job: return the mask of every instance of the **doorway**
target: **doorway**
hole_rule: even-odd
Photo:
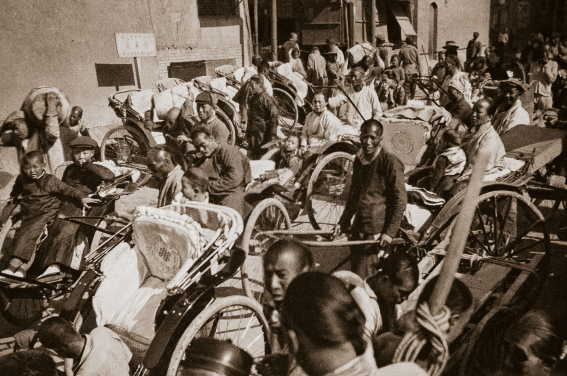
[[[436,59],[437,46],[438,32],[438,7],[436,3],[431,3],[429,10],[429,35],[428,52],[430,56],[430,59]]]

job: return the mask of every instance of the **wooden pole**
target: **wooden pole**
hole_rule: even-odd
[[[259,54],[259,44],[258,17],[258,0],[254,0],[254,4],[253,8],[254,14],[254,50],[255,54]]]
[[[370,0],[371,5],[370,8],[371,13],[370,15],[370,19],[369,21],[370,25],[369,42],[374,45],[376,42],[376,12],[377,14],[376,0]]]
[[[477,156],[461,208],[454,229],[453,227],[452,237],[446,253],[438,280],[428,302],[430,311],[434,315],[439,314],[442,307],[445,303],[450,291],[469,235],[469,231],[476,209],[478,199],[490,153],[489,151],[482,151]]]
[[[134,68],[137,85],[139,89],[142,89],[140,76],[140,72],[141,68],[139,59],[138,57],[134,57]]]
[[[277,61],[278,44],[277,41],[277,0],[272,0],[272,15],[271,19],[272,23],[271,28],[271,34],[272,38],[271,43],[272,55],[272,59],[273,61]]]

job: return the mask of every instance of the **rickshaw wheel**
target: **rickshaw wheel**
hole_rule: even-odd
[[[560,240],[566,240],[565,235],[561,233],[561,228],[565,226],[563,225],[567,219],[567,201],[561,200],[536,198],[531,201],[543,215],[550,232],[557,235]]]
[[[299,112],[297,104],[293,96],[284,90],[279,88],[273,88],[273,97],[278,107],[279,111],[279,124],[282,128],[291,129],[297,123],[299,116]]]
[[[8,250],[11,245],[10,242],[13,238],[15,231],[14,226],[19,222],[18,220],[15,224],[12,217],[11,216],[0,230],[0,251],[3,255],[9,253]],[[7,242],[8,238],[10,240]]]
[[[114,128],[107,132],[102,141],[101,146],[101,161],[113,160],[118,167],[126,167],[135,169],[140,172],[140,176],[136,182],[140,186],[146,183],[151,178],[151,173],[148,168],[146,159],[147,154],[151,147],[150,143],[143,132],[129,125],[125,125]]]
[[[215,112],[221,122],[224,123],[229,131],[230,135],[228,140],[228,144],[233,145],[237,144],[236,143],[236,136],[235,125],[231,119],[229,117],[222,109],[216,107]]]
[[[264,289],[263,270],[262,260],[263,256],[269,247],[276,239],[267,235],[263,235],[261,232],[279,230],[291,230],[291,221],[287,211],[281,202],[274,198],[268,198],[257,204],[249,217],[242,238],[242,248],[246,251],[248,255],[241,268],[241,273],[242,285],[246,295],[249,297],[259,300]]]
[[[354,155],[344,152],[335,152],[327,155],[322,160],[318,162],[309,180],[307,189],[306,200],[306,209],[310,222],[314,229],[319,230],[333,230],[343,212],[350,189],[354,159]]]
[[[503,257],[522,262],[529,262],[535,253],[544,253],[549,259],[550,253],[550,247],[549,236],[543,215],[539,211],[532,203],[523,196],[517,193],[509,191],[493,191],[481,195],[478,200],[465,249],[465,253],[478,254],[482,256]]]
[[[30,288],[9,288],[0,290],[0,310],[5,320],[16,326],[23,326],[31,324],[41,319],[43,312],[48,307],[48,301],[41,289],[36,287]]]
[[[262,357],[270,353],[269,336],[269,326],[262,312],[262,306],[254,300],[244,296],[234,295],[218,299],[200,313],[186,328],[174,348],[167,371],[167,376],[184,375],[186,352],[195,338],[208,337],[223,340],[228,340],[233,344],[245,350],[255,358]]]

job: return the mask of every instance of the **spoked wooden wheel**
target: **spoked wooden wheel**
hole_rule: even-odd
[[[242,247],[247,253],[247,257],[241,269],[242,286],[247,296],[256,299],[260,299],[260,296],[264,289],[263,266],[263,256],[269,247],[276,239],[263,233],[267,231],[286,230],[291,230],[291,221],[286,209],[281,202],[274,198],[270,198],[262,201],[256,206],[248,219],[242,238]]]
[[[326,155],[322,160],[318,162],[309,180],[306,197],[306,209],[310,222],[314,229],[319,230],[327,230],[332,231],[338,222],[346,204],[351,184],[354,159],[354,155],[349,154],[345,152],[337,152]]]
[[[532,203],[537,207],[544,217],[545,221],[550,233],[557,235],[562,240],[566,240],[563,228],[567,225],[567,201],[562,200],[558,200],[537,198],[532,200]]]
[[[289,129],[293,128],[294,124],[297,123],[299,115],[298,107],[293,96],[284,90],[279,88],[273,88],[273,96],[276,103],[278,107],[279,113],[279,124],[282,128]]]
[[[229,131],[229,135],[228,144],[233,145],[237,144],[236,143],[236,136],[235,125],[228,115],[221,109],[216,107],[215,111],[216,115],[222,123],[224,123]]]
[[[187,352],[195,338],[207,337],[230,341],[233,344],[243,349],[255,358],[262,357],[270,353],[270,347],[268,342],[269,334],[268,324],[263,316],[261,305],[254,300],[244,296],[235,295],[218,299],[200,313],[189,325],[182,334],[173,351],[167,372],[167,376],[184,375],[188,366],[185,361]]]
[[[514,192],[506,191],[495,191],[484,194],[479,197],[472,225],[469,231],[469,237],[464,251],[471,254],[477,254],[484,257],[501,257],[522,262],[529,262],[535,254],[542,253],[549,256],[550,252],[549,236],[543,215],[539,211],[529,200]]]
[[[101,160],[104,161],[112,160],[117,166],[131,168],[140,172],[140,176],[135,182],[140,186],[146,183],[150,179],[151,174],[148,168],[146,159],[148,151],[151,147],[150,143],[145,134],[132,126],[126,125],[117,127],[112,129],[105,135],[101,144]]]
[[[49,302],[42,289],[36,286],[28,286],[20,288],[14,287],[2,288],[0,292],[0,309],[4,318],[7,321],[17,326],[23,326],[31,324],[41,319],[43,311],[47,308]]]

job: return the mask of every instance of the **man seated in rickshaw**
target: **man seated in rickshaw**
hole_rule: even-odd
[[[61,202],[60,197],[65,197],[69,200],[81,201],[84,206],[99,200],[87,197],[87,194],[64,183],[54,176],[46,173],[44,155],[38,151],[27,152],[22,161],[22,173],[17,178],[10,195],[12,204],[7,207],[12,209],[20,199],[22,222],[15,235],[12,246],[12,253],[8,268],[1,272],[5,274],[24,277],[34,259],[36,246],[46,227],[54,221],[59,210]],[[4,215],[0,218],[0,228],[6,219]]]
[[[202,127],[198,127],[193,130],[191,137],[194,147],[204,156],[200,160],[196,161],[195,167],[199,167],[206,171],[209,178],[210,202],[214,204],[225,206],[235,209],[243,218],[247,218],[251,211],[251,207],[245,200],[245,188],[252,181],[250,162],[246,156],[241,153],[239,149],[235,146],[227,144],[218,144],[208,130]]]
[[[169,147],[165,146],[158,146],[153,148],[148,152],[147,159],[148,168],[159,183],[159,190],[157,207],[165,206],[170,204],[182,188],[182,177],[184,173],[180,165],[178,165],[174,159]]]
[[[527,125],[530,124],[530,119],[529,115],[522,105],[520,97],[526,90],[526,89],[522,82],[516,79],[511,78],[501,82],[499,86],[502,94],[503,100],[496,110],[493,121],[493,125],[497,133],[501,135],[508,131],[517,125],[523,124]]]
[[[207,91],[203,91],[196,97],[195,102],[197,105],[197,109],[200,120],[201,121],[194,126],[202,126],[209,130],[217,143],[227,143],[230,135],[230,133],[226,125],[216,117],[215,111],[215,107],[218,103],[218,99],[216,95]],[[183,141],[189,141],[188,137]],[[188,130],[190,134],[191,129]]]
[[[346,98],[342,93],[337,96],[329,99],[329,106],[333,108],[338,107],[346,103],[347,107],[345,115],[347,124],[358,129],[365,119],[379,119],[383,114],[381,106],[376,92],[373,87],[366,86],[363,79],[364,71],[360,68],[354,68],[350,73],[354,92],[348,95],[350,100]]]
[[[313,100],[313,111],[306,116],[305,122],[302,133],[304,138],[311,142],[312,138],[315,145],[316,140],[331,140],[332,129],[337,129],[342,127],[342,123],[327,107],[327,99],[324,93],[320,92],[314,95]]]
[[[87,241],[80,224],[71,223],[61,218],[57,218],[49,229],[48,237],[40,246],[38,253],[45,271],[39,278],[55,275],[61,273],[61,267],[71,270],[80,270],[84,266],[82,254]],[[82,136],[77,138],[70,143],[73,153],[73,163],[66,168],[63,175],[62,181],[87,195],[94,193],[102,182],[112,182],[115,176],[111,170],[93,162],[94,154],[99,145],[91,137]],[[66,217],[81,216],[84,207],[74,200],[63,200],[59,214]]]
[[[404,180],[404,167],[401,161],[394,155],[385,150],[381,145],[383,130],[382,124],[373,118],[362,123],[361,130],[361,149],[355,158],[352,181],[344,211],[339,221],[339,230],[350,231],[351,237],[357,240],[375,240],[380,239],[382,248],[389,245],[396,234],[403,218],[407,200],[407,196]],[[371,247],[363,246],[352,246],[351,251],[351,259],[352,271],[364,278],[372,274],[373,265],[371,261],[378,252]],[[351,226],[353,215],[354,221]]]

